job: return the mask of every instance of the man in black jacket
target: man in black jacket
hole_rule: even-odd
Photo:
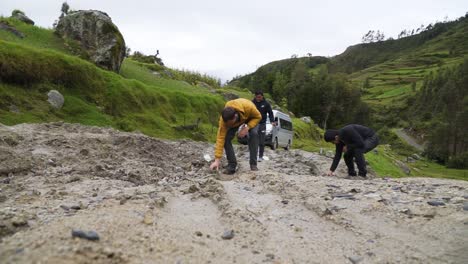
[[[336,146],[336,150],[334,159],[329,172],[328,171],[328,176],[332,176],[340,161],[342,152],[345,152],[344,157],[345,162],[348,168],[348,176],[356,176],[356,172],[354,166],[353,158],[355,158],[359,172],[359,176],[366,177],[367,172],[364,154],[375,148],[379,144],[379,139],[376,133],[371,129],[362,125],[350,124],[339,130],[327,130],[324,135],[325,141],[334,143]]]
[[[262,116],[262,118],[258,126],[259,145],[259,149],[258,156],[259,156],[258,161],[262,161],[263,159],[264,149],[265,145],[266,123],[267,114],[268,114],[270,122],[273,126],[277,126],[276,125],[271,107],[271,105],[264,99],[263,92],[259,90],[255,92],[255,97],[252,101],[255,105]]]

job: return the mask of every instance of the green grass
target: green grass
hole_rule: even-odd
[[[306,150],[310,152],[319,152],[321,148],[326,149],[331,148],[333,145],[325,142],[321,139],[323,134],[323,130],[319,128],[316,124],[312,123],[309,124],[305,122],[298,118],[292,118],[294,131],[293,148]]]
[[[412,176],[416,176],[425,177],[442,178],[455,179],[468,181],[468,170],[454,169],[449,169],[442,165],[436,163],[423,160],[424,161],[419,161],[409,166],[413,168]]]
[[[366,160],[368,161],[370,166],[373,171],[375,171],[378,176],[383,177],[403,177],[408,176],[397,166],[395,164],[392,158],[385,154],[385,146],[377,146],[377,154],[373,152],[370,152],[365,155]]]
[[[410,93],[411,92],[411,88],[410,85],[405,85],[407,86],[404,86],[387,91],[380,95],[375,98],[379,99],[382,99],[399,96]]]
[[[16,19],[10,18],[0,17],[0,21],[9,24],[25,35],[25,38],[20,38],[10,32],[4,30],[0,30],[0,40],[2,40],[27,46],[42,49],[50,49],[72,55],[80,56],[86,59],[87,55],[76,41],[70,40],[65,40],[54,34],[54,30],[29,25]]]
[[[191,85],[187,82],[174,80],[162,77],[153,73],[164,69],[159,65],[158,70],[147,68],[155,66],[155,64],[146,64],[142,63],[129,59],[125,59],[121,67],[120,74],[124,77],[128,79],[134,79],[142,82],[148,85],[155,86],[168,91],[175,91],[182,92],[188,94],[209,94],[208,89]]]
[[[115,73],[103,70],[84,60],[55,51],[35,48],[12,43],[0,40],[0,61],[2,61],[0,76],[4,82],[0,87],[0,122],[11,125],[23,122],[43,122],[61,120],[68,122],[76,122],[92,125],[106,126],[110,125],[116,128],[129,131],[139,130],[153,136],[168,138],[192,137],[209,139],[210,135],[199,136],[209,126],[217,125],[217,116],[224,103],[220,96],[204,92],[200,88],[184,85],[182,88],[179,81],[165,80],[169,87],[157,82],[147,83],[125,78]],[[64,96],[66,100],[63,108],[59,110],[52,109],[48,104],[46,93],[51,89],[59,90]],[[202,123],[200,131],[179,131],[174,128],[176,126],[195,123],[199,117]],[[20,114],[9,112],[8,107],[12,104],[19,106]]]

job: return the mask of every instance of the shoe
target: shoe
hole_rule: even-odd
[[[222,173],[227,175],[231,175],[235,173],[237,171],[230,169],[224,169]]]
[[[257,162],[260,162],[264,160],[263,157],[259,157],[257,160],[259,161]]]
[[[257,166],[258,165],[250,165],[251,172],[252,171],[258,171],[259,170]]]

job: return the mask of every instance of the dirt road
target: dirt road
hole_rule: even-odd
[[[241,166],[236,176],[231,178],[211,172],[203,156],[214,152],[211,144],[188,141],[171,142],[150,138],[140,134],[120,132],[110,129],[58,123],[33,125],[27,124],[0,128],[0,263],[468,263],[468,182],[461,181],[423,178],[385,179],[378,178],[349,180],[344,178],[344,169],[341,163],[336,177],[321,176],[329,167],[331,159],[312,153],[295,150],[291,151],[265,152],[272,159],[259,163],[260,172],[251,172],[248,168],[247,149],[238,147],[238,158]],[[100,239],[95,241],[72,237],[72,230],[95,231]]]
[[[397,135],[401,138],[408,144],[412,146],[419,151],[422,152],[424,151],[424,146],[418,143],[412,136],[408,134],[402,129],[396,129],[395,131]]]

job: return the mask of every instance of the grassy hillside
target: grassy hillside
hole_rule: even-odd
[[[405,98],[415,94],[420,87],[423,79],[426,75],[444,66],[460,64],[468,54],[468,17],[463,17],[455,21],[435,24],[432,28],[415,35],[394,40],[389,40],[373,43],[360,44],[349,47],[345,52],[329,59],[322,57],[313,57],[293,58],[272,62],[262,66],[253,73],[235,78],[231,83],[241,87],[272,87],[275,79],[275,73],[280,72],[289,78],[294,65],[301,61],[305,62],[309,72],[315,73],[324,68],[331,73],[346,73],[353,82],[362,89],[364,94],[363,99],[376,111],[382,114],[388,114],[388,107],[399,116],[402,112],[398,110],[406,105]]]
[[[168,138],[186,137],[203,140],[214,138],[213,128],[217,123],[217,118],[224,101],[220,95],[210,93],[207,89],[196,87],[180,81],[152,77],[148,69],[132,61],[126,61],[123,66],[122,75],[103,70],[88,62],[73,55],[77,48],[70,49],[68,44],[53,34],[52,30],[44,29],[28,25],[15,20],[2,18],[27,36],[22,39],[6,31],[0,30],[0,114],[0,122],[10,125],[25,122],[40,122],[60,120],[100,126],[110,126],[129,131],[138,130],[150,135]],[[60,91],[66,97],[63,109],[57,110],[48,105],[46,93],[52,89]],[[195,124],[199,118],[201,122],[197,130],[180,130],[178,126]],[[10,110],[16,107],[20,112]]]

